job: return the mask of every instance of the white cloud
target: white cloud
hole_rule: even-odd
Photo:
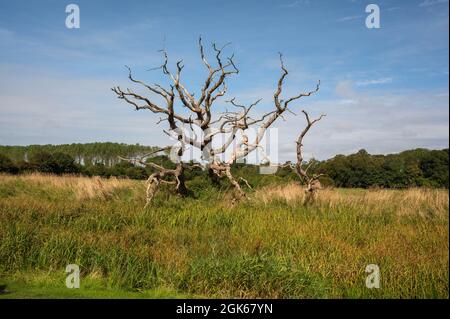
[[[444,4],[449,2],[449,0],[425,0],[419,4],[419,7],[427,7],[436,5],[440,4]]]
[[[375,79],[371,79],[358,81],[357,80],[356,85],[361,86],[376,85],[381,84],[385,84],[392,83],[393,79],[390,77],[385,77],[383,78]]]
[[[351,16],[347,16],[340,18],[336,21],[341,22],[342,22],[354,20],[360,19],[364,17],[363,15],[355,15]]]
[[[448,133],[449,125],[448,94],[414,91],[392,94],[381,91],[370,93],[362,93],[357,91],[351,82],[345,81],[336,85],[336,96],[331,99],[307,103],[306,108],[312,118],[324,113],[328,115],[314,126],[305,138],[304,150],[313,157],[321,159],[329,158],[337,154],[350,154],[363,148],[372,153],[393,153],[408,149],[422,147],[436,149],[448,147],[449,143]],[[304,119],[300,113],[297,117],[291,116],[287,117],[286,122],[277,122],[280,132],[280,161],[293,160],[295,153],[295,140],[305,124]],[[293,107],[294,111],[302,109]]]
[[[304,5],[309,5],[310,3],[310,1],[308,0],[296,0],[296,1],[286,4],[281,5],[281,7],[286,8],[298,8]]]
[[[148,112],[133,112],[132,108],[118,100],[109,88],[116,84],[121,84],[125,87],[129,85],[124,77],[123,81],[118,83],[117,79],[101,78],[80,79],[51,72],[21,67],[0,64],[0,95],[2,99],[0,106],[0,139],[2,144],[31,144],[64,143],[99,141],[114,141],[130,143],[153,144],[161,144],[167,141],[162,131],[155,125],[157,118]]]

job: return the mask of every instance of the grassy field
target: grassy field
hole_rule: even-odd
[[[449,271],[448,192],[444,190],[412,189],[408,190],[376,190],[342,189],[322,190],[316,204],[306,207],[302,205],[303,192],[298,185],[269,186],[249,192],[249,199],[231,208],[229,194],[210,187],[202,190],[198,185],[190,185],[196,196],[184,200],[164,191],[159,192],[153,204],[144,209],[144,183],[140,181],[73,177],[58,177],[39,175],[16,176],[0,175],[0,284],[7,284],[8,293],[0,294],[0,298],[132,298],[225,297],[250,298],[257,297],[280,298],[449,298]],[[81,268],[81,286],[78,290],[65,288],[65,266],[76,263]],[[367,289],[365,267],[369,264],[376,264],[380,267],[381,288]]]

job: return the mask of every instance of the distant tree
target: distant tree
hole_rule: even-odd
[[[326,174],[319,179],[323,185],[333,185],[337,187],[374,187],[395,188],[418,187],[434,187],[449,188],[449,149],[439,150],[415,149],[396,154],[380,155],[370,155],[367,151],[363,150],[351,155],[339,155],[324,161],[311,160],[302,164],[305,168],[309,166],[309,174]],[[140,179],[159,171],[151,165],[139,165],[135,167],[129,163],[124,162],[116,167],[120,160],[117,156],[123,154],[138,158],[142,154],[161,149],[156,147],[111,143],[90,143],[84,144],[13,146],[0,146],[0,172],[21,173],[33,171],[39,171],[58,174],[67,173],[80,173],[90,176],[97,176],[108,177],[112,175]],[[288,167],[287,163],[281,167],[274,176],[259,175],[257,166],[236,162],[231,165],[232,174],[238,178],[245,177],[250,185],[254,186],[265,185],[276,182],[284,182],[297,179],[297,175]],[[171,169],[175,169],[177,165],[170,160],[166,152],[159,155],[148,157],[147,162]],[[186,180],[208,178],[208,172],[198,168],[184,171]],[[187,163],[188,167],[195,167],[194,163]],[[169,176],[168,180],[173,181]]]
[[[426,179],[430,180],[432,186],[449,187],[449,181],[448,166],[449,164],[448,149],[445,151],[432,151],[422,158],[420,162],[420,169],[422,170],[423,174]]]
[[[449,172],[448,168],[449,156],[448,149],[442,150],[435,150],[417,149],[402,152],[397,154],[381,155],[370,155],[365,150],[361,150],[355,154],[347,155],[349,156],[338,155],[333,158],[323,162],[318,165],[319,170],[326,173],[334,182],[337,187],[362,187],[364,188],[377,186],[381,187],[392,188],[419,187],[423,186],[430,187],[449,187]]]
[[[102,163],[97,163],[97,164],[86,166],[84,173],[89,176],[94,176],[109,177],[111,174],[110,169],[107,167]]]
[[[10,158],[2,154],[0,154],[0,172],[6,173],[15,174],[18,172],[18,168],[13,162]]]
[[[59,174],[76,173],[80,172],[80,168],[76,164],[74,159],[70,155],[60,152],[52,153],[41,151],[32,154],[30,161],[31,167],[41,172]]]
[[[22,160],[19,160],[16,165],[19,173],[25,173],[34,171],[34,169],[30,163],[26,161]]]
[[[132,166],[134,167],[130,167],[125,170],[125,174],[128,178],[135,179],[147,179],[149,175],[144,167]]]
[[[145,168],[144,167],[136,166],[126,161],[121,161],[110,168],[110,171],[111,175],[119,177],[126,177],[134,179],[144,179],[148,178],[148,174]]]
[[[102,163],[109,167],[114,165],[119,162],[118,156],[126,154],[126,156],[131,157],[141,155],[150,152],[156,148],[154,147],[136,144],[132,145],[120,143],[102,142],[98,143],[87,143],[83,144],[77,143],[70,144],[50,145],[8,146],[0,146],[0,153],[6,155],[14,162],[25,161],[29,160],[29,156],[33,153],[41,151],[51,153],[61,152],[69,155],[74,158],[76,163],[88,166],[97,163]]]

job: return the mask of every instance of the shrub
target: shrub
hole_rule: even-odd
[[[18,172],[18,168],[10,159],[10,158],[2,154],[0,154],[0,172],[15,174]]]

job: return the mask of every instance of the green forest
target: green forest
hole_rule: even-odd
[[[311,172],[324,174],[321,180],[323,185],[331,187],[358,188],[397,188],[422,187],[449,188],[449,149],[440,150],[414,149],[395,154],[381,155],[372,155],[363,149],[352,155],[337,155],[330,159],[322,161],[313,160],[303,164],[308,167],[311,163]],[[0,172],[14,174],[37,172],[57,174],[76,174],[88,176],[117,177],[136,179],[145,179],[154,171],[149,167],[140,167],[119,159],[119,156],[132,158],[146,154],[158,149],[157,147],[111,143],[100,143],[49,145],[12,146],[0,146]],[[245,176],[252,186],[261,186],[275,182],[296,180],[296,175],[288,168],[281,168],[273,175],[261,175],[257,166],[249,164],[234,164],[233,169],[237,176]],[[187,171],[186,178],[207,182],[206,173],[199,169]],[[158,155],[147,159],[169,168],[175,166],[166,155]]]

